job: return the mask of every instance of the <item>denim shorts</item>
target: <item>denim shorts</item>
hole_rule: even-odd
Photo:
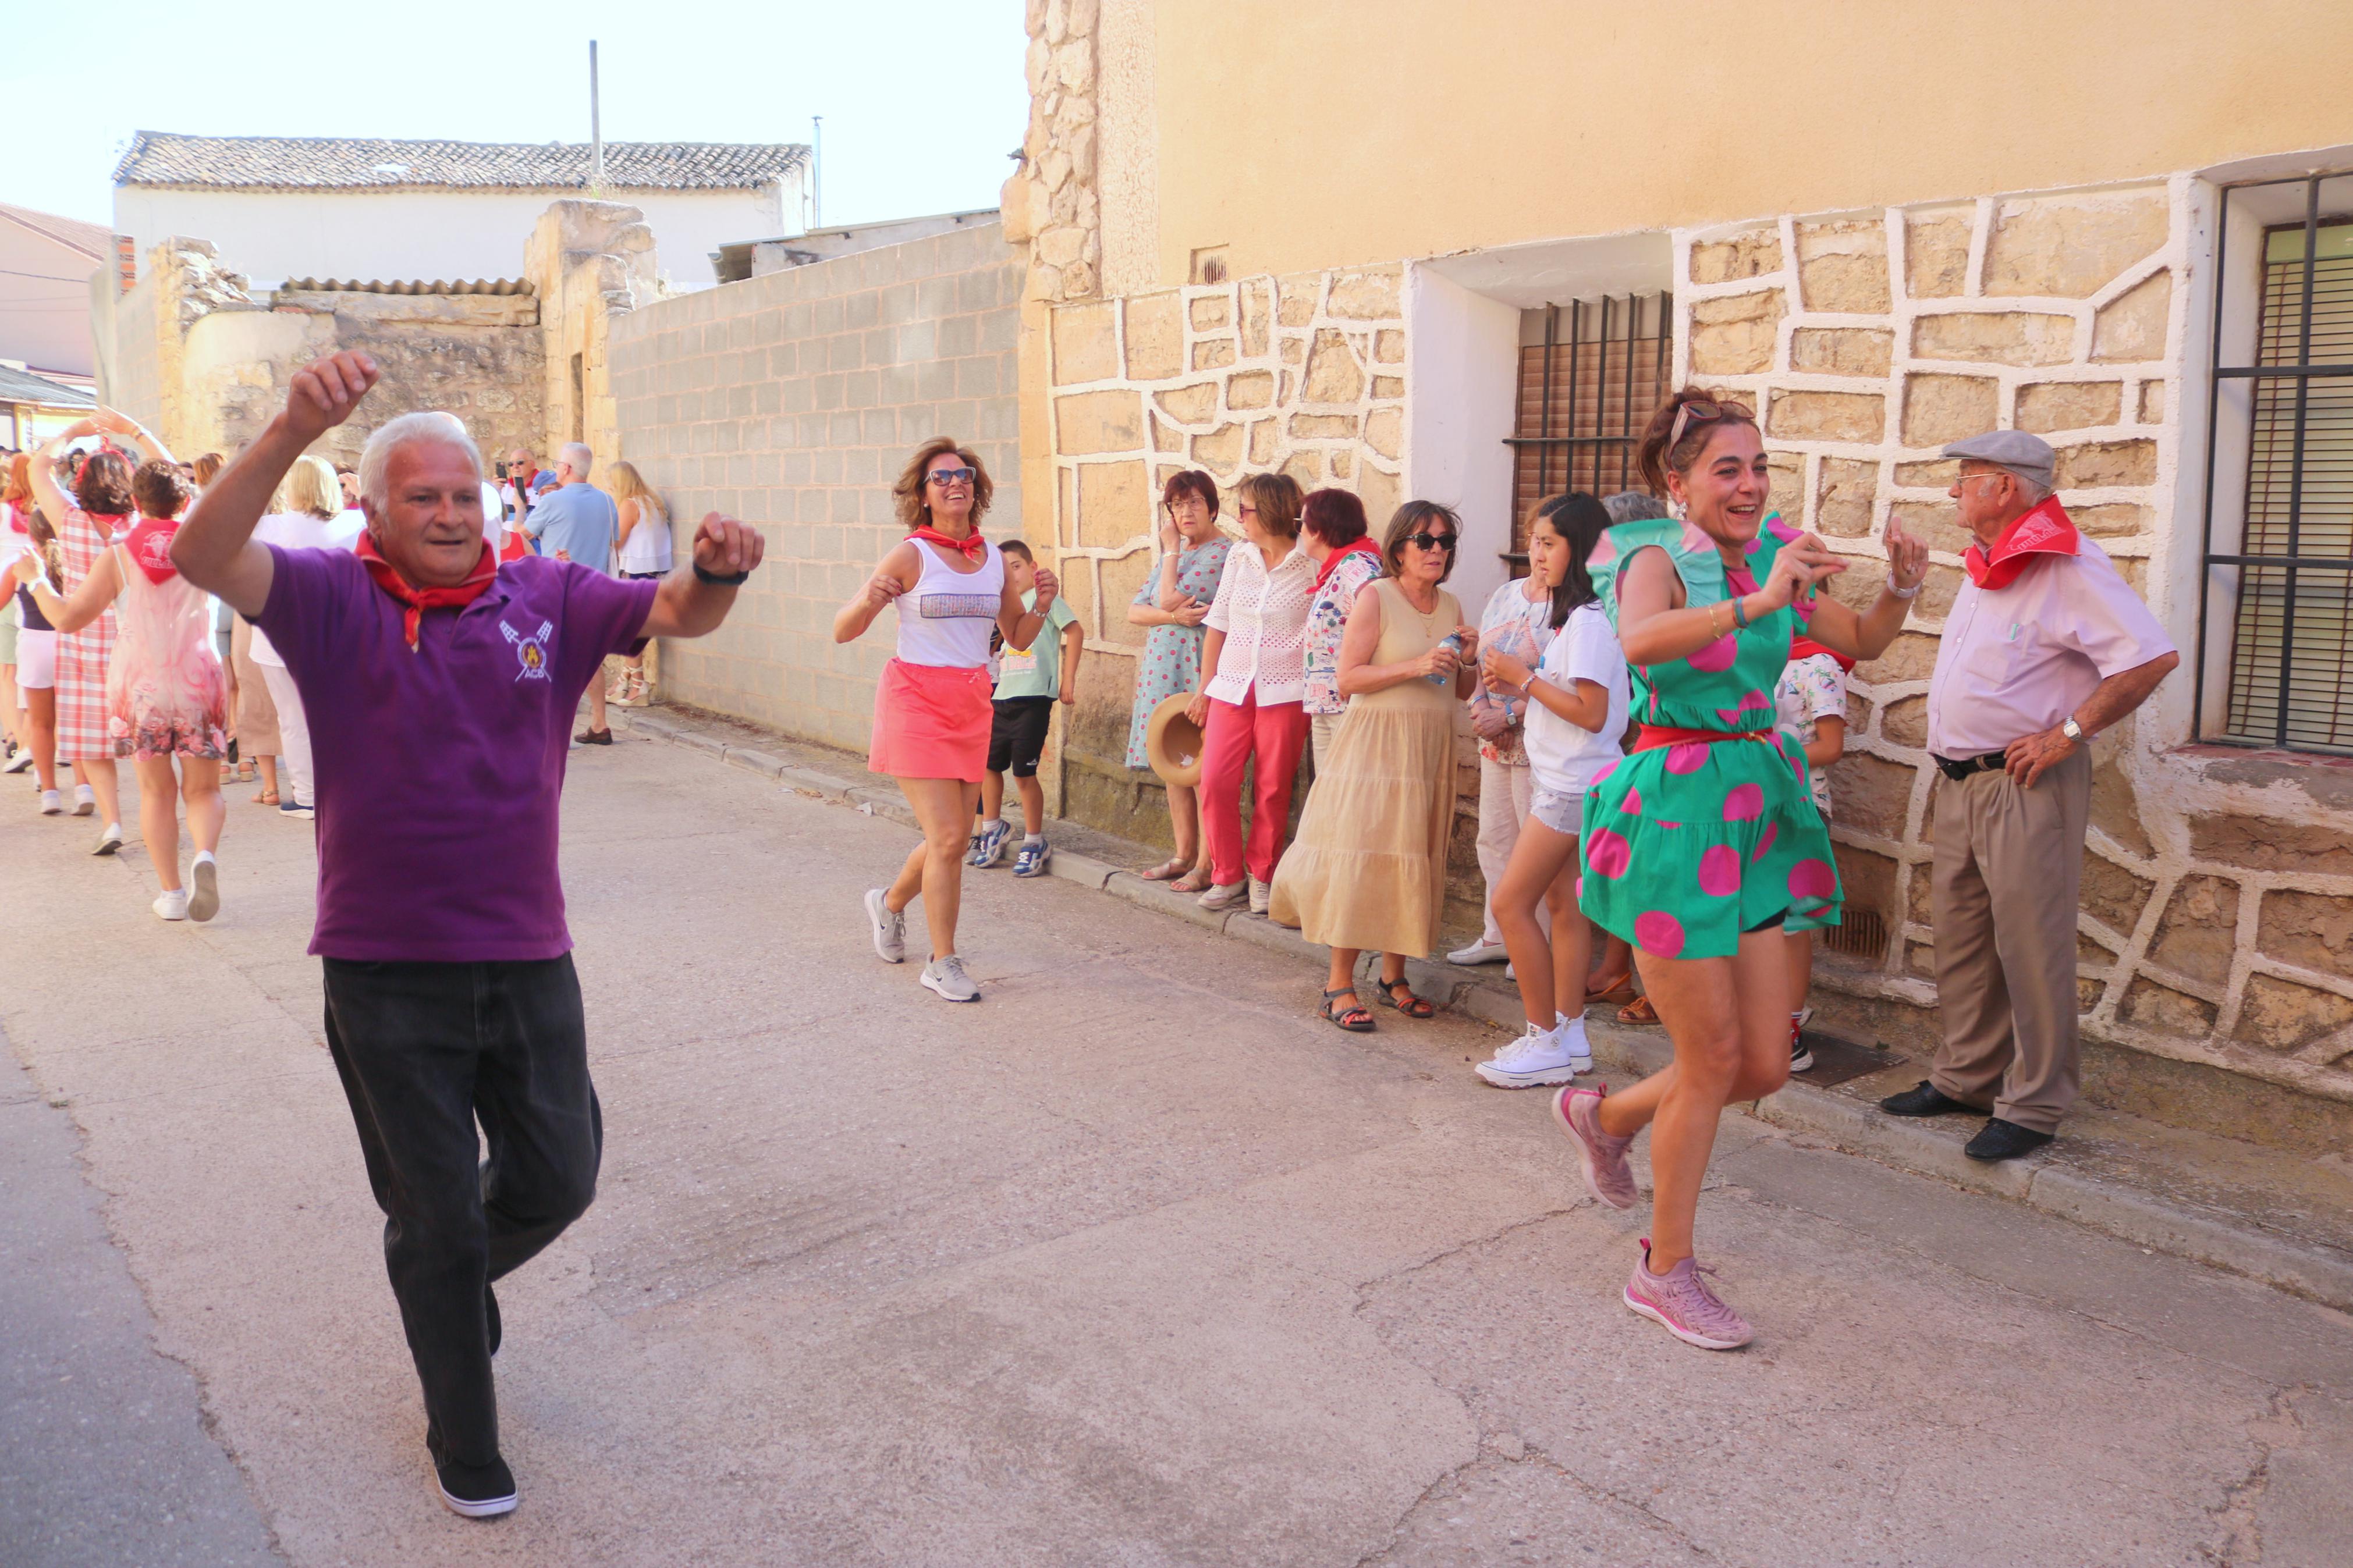
[[[1581,835],[1582,795],[1537,788],[1532,795],[1530,812],[1535,820],[1552,831],[1572,837]]]

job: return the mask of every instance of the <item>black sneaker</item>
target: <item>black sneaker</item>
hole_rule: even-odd
[[[576,743],[583,745],[612,745],[614,738],[608,727],[607,729],[587,729],[574,738]]]
[[[1914,1089],[1887,1097],[1879,1102],[1879,1108],[1888,1114],[1904,1117],[1926,1117],[1957,1112],[1971,1111],[1977,1109],[1943,1094],[1927,1079],[1919,1081]]]
[[[468,1519],[489,1519],[513,1512],[520,1500],[512,1473],[502,1458],[494,1458],[489,1465],[476,1466],[446,1459],[436,1460],[438,1488],[445,1505],[454,1512]]]

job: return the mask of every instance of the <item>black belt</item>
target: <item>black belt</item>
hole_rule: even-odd
[[[1965,780],[1977,773],[2004,771],[2008,767],[2006,752],[1993,752],[1969,758],[1958,760],[1932,755],[1932,759],[1945,777],[1957,782]]]

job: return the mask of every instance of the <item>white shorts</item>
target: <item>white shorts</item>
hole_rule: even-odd
[[[55,682],[57,632],[25,629],[19,632],[17,642],[16,684],[20,689],[19,707],[25,706],[20,691],[26,689],[53,689]]]
[[[1546,828],[1567,837],[1576,837],[1581,836],[1582,795],[1537,788],[1532,795],[1530,812],[1533,818]]]

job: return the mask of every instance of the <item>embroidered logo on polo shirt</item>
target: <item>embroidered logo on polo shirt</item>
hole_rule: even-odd
[[[548,655],[547,643],[553,633],[553,623],[543,621],[534,634],[525,636],[517,632],[501,619],[501,628],[507,640],[515,647],[521,667],[516,680],[530,679],[545,680],[550,679],[546,666]]]

